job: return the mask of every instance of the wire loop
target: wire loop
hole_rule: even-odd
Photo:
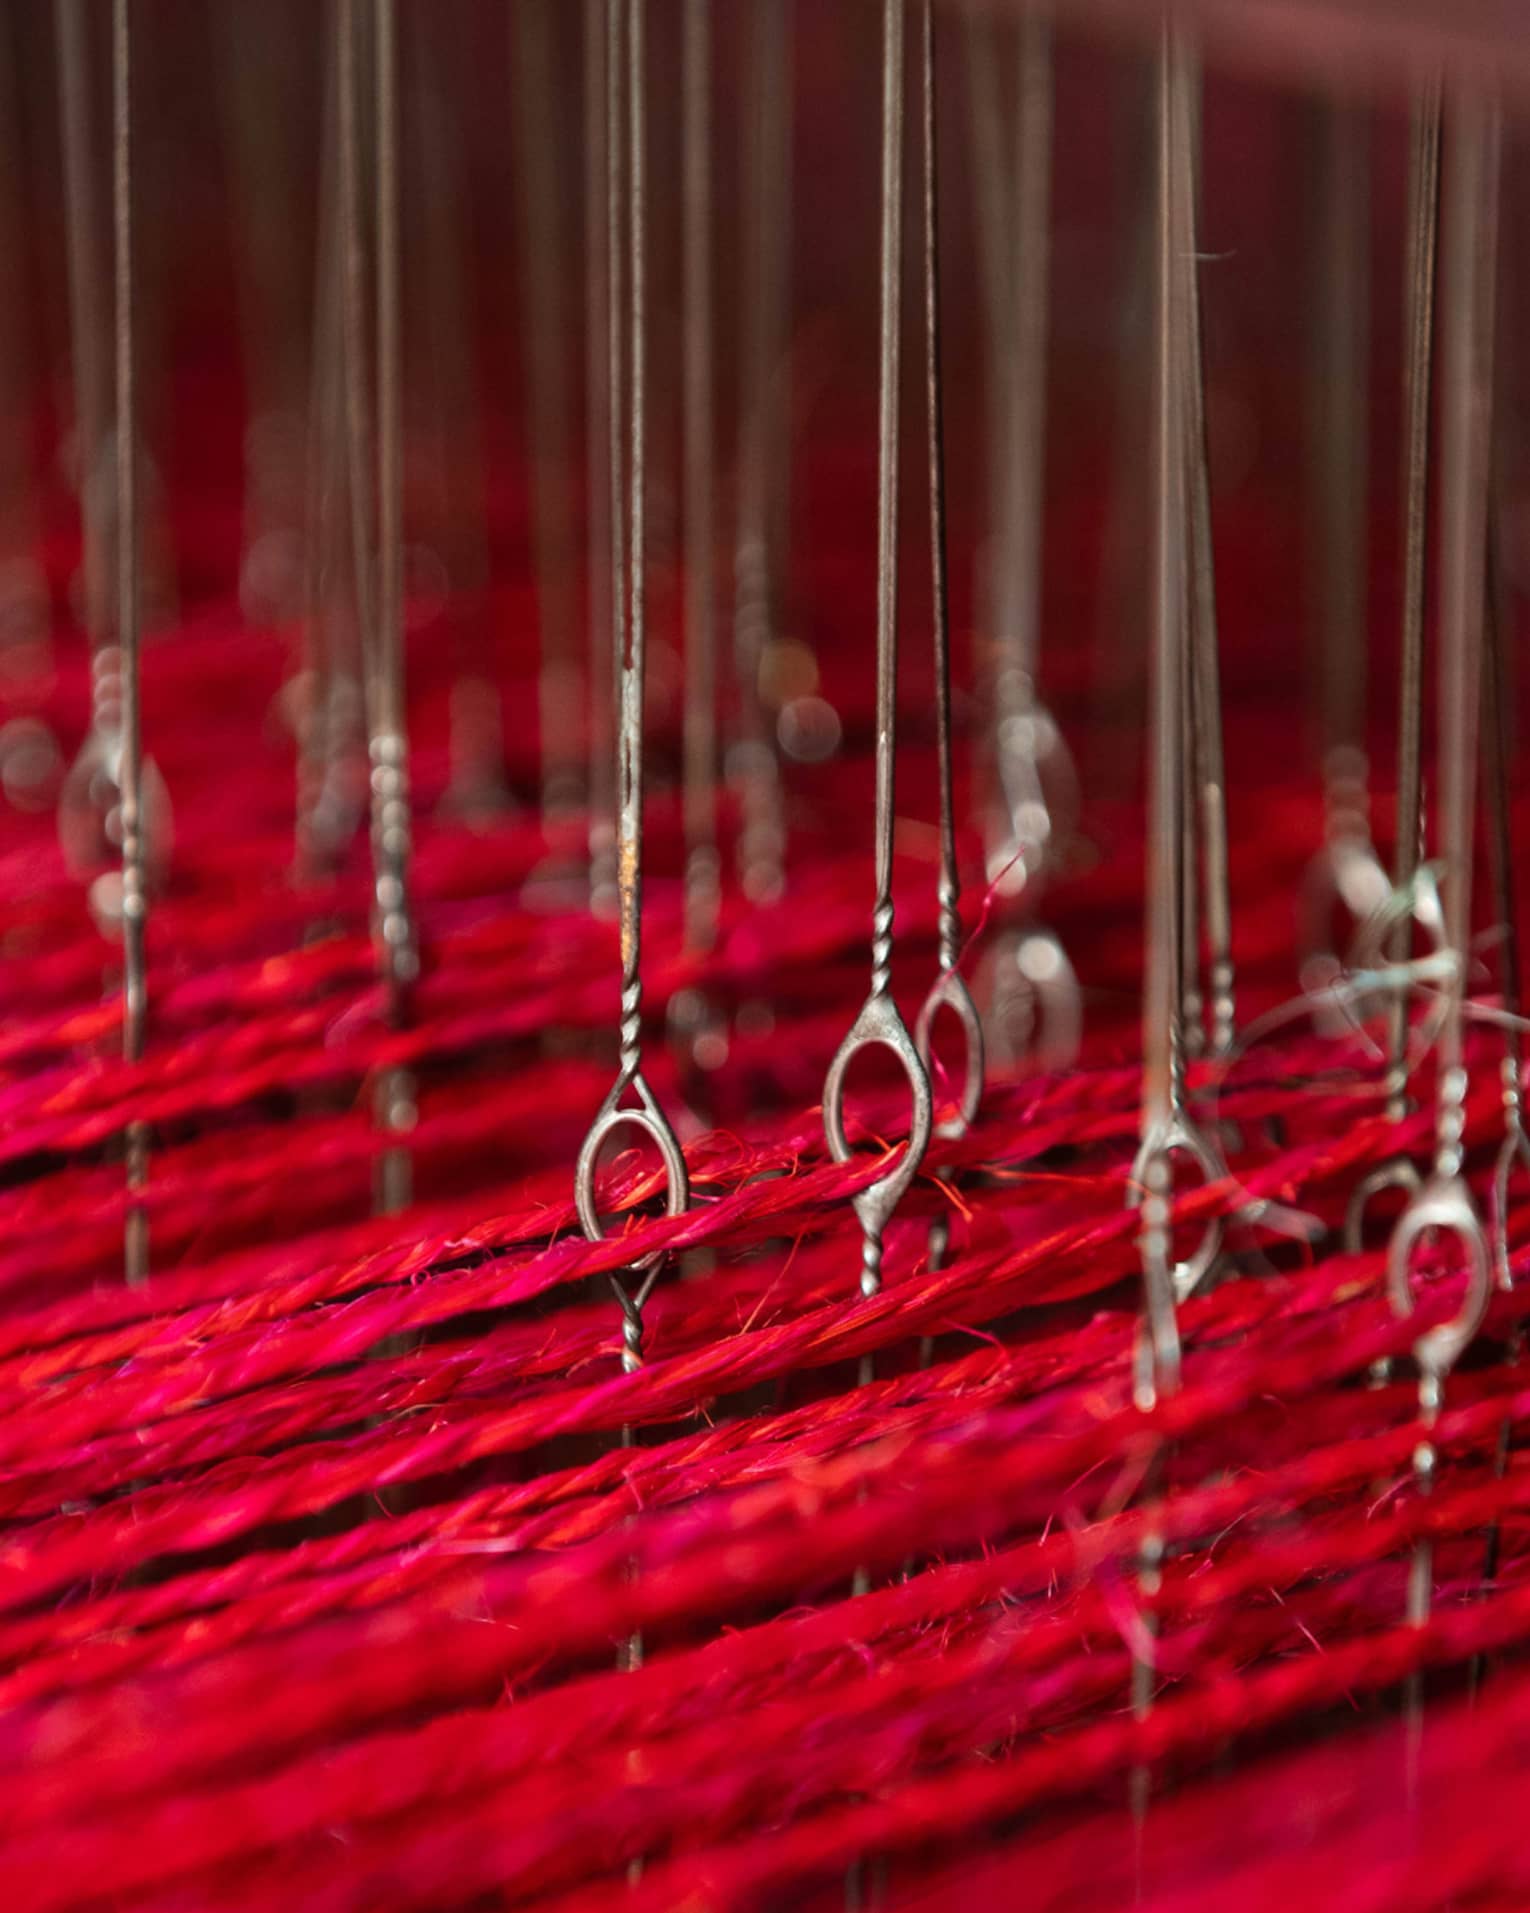
[[[853,1153],[845,1133],[843,1111],[845,1081],[850,1064],[859,1053],[872,1048],[886,1048],[897,1058],[908,1080],[912,1098],[910,1133],[902,1153],[889,1171],[851,1200],[863,1231],[862,1293],[870,1296],[881,1287],[882,1238],[887,1224],[918,1171],[932,1133],[932,1100],[929,1079],[921,1057],[892,998],[881,992],[869,997],[833,1059],[825,1079],[823,1113],[829,1152],[836,1163],[845,1163]]]

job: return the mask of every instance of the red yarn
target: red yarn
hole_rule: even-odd
[[[176,864],[149,922],[149,1042],[142,1062],[122,1062],[118,953],[92,929],[47,817],[6,819],[0,1105],[0,1896],[15,1909],[443,1908],[491,1903],[708,1909],[842,1904],[849,1867],[896,1905],[1196,1909],[1342,1900],[1346,1907],[1520,1906],[1530,1895],[1516,1804],[1530,1766],[1530,1467],[1517,1439],[1530,1403],[1523,1286],[1500,1298],[1445,1394],[1432,1492],[1418,1492],[1414,1338],[1455,1304],[1439,1250],[1418,1256],[1416,1316],[1397,1321],[1384,1294],[1381,1222],[1352,1256],[1333,1241],[1357,1180],[1397,1150],[1428,1158],[1428,1070],[1402,1125],[1386,1122],[1375,1047],[1278,1014],[1227,1070],[1191,1067],[1193,1110],[1231,1157],[1228,1180],[1182,1191],[1180,1227],[1228,1222],[1227,1279],[1183,1305],[1184,1387],[1145,1414],[1131,1400],[1141,1280],[1129,1173],[1139,1131],[1142,818],[1134,798],[1089,796],[1086,849],[1019,912],[985,890],[977,830],[960,836],[969,971],[1035,906],[1062,935],[1085,988],[1085,1055],[1062,1076],[991,1080],[971,1134],[934,1143],[888,1235],[884,1291],[862,1299],[852,1196],[882,1171],[906,1124],[906,1091],[856,1096],[863,1156],[831,1164],[815,1099],[866,986],[871,906],[867,530],[836,500],[803,581],[817,663],[846,740],[829,766],[788,766],[789,894],[761,909],[726,890],[716,951],[684,949],[677,711],[652,712],[646,851],[644,1070],[684,1131],[693,1206],[662,1220],[654,1162],[635,1149],[606,1164],[607,1244],[577,1236],[570,1164],[615,1071],[617,936],[584,907],[584,819],[545,829],[529,809],[471,830],[435,811],[448,779],[452,654],[439,626],[410,642],[416,902],[425,970],[401,1028],[379,1014],[365,842],[323,883],[294,883],[291,741],[266,719],[290,652],[216,608],[148,646],[145,732],[177,805]],[[1240,1027],[1295,997],[1291,900],[1323,822],[1288,685],[1290,637],[1259,585],[1290,562],[1291,519],[1250,490],[1217,528],[1237,588],[1228,709]],[[934,753],[922,690],[904,674],[894,988],[910,1019],[937,972]],[[533,608],[521,586],[481,608],[512,717],[505,760],[523,791],[535,786]],[[373,1082],[393,1066],[417,1077],[408,1210],[372,1216]],[[1480,1197],[1502,1132],[1498,1036],[1474,1030],[1467,1168]],[[150,1283],[122,1285],[123,1133],[148,1126]],[[645,1367],[625,1375],[608,1281],[652,1249],[668,1259],[645,1315]],[[726,1019],[727,1061],[706,1073],[670,1053],[668,1007],[696,987]],[[66,630],[39,707],[71,750],[87,717],[84,647]],[[1410,1554],[1431,1543],[1435,1610],[1424,1628],[1403,1625]],[[1095,551],[1095,496],[1054,502],[1065,550]],[[1096,660],[1060,644],[1046,666],[1063,707]],[[1422,1673],[1426,1706],[1411,1784],[1402,1692]],[[826,434],[814,484],[866,476]],[[1508,1235],[1522,1279],[1530,1206],[1516,1177]],[[1133,1715],[1133,1662],[1152,1657],[1153,1707]],[[961,817],[984,797],[963,736]],[[1096,712],[1096,740],[1126,761],[1122,729]],[[1144,1548],[1162,1541],[1161,1586],[1143,1585]],[[951,1225],[941,1268],[930,1266],[934,1219]],[[524,498],[495,504],[523,541]],[[724,864],[739,820],[723,794]]]

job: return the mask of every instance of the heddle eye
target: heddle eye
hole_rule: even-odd
[[[984,1051],[982,1027],[976,1005],[964,979],[954,969],[940,974],[920,1010],[915,1029],[915,1045],[931,1084],[943,1079],[933,1041],[942,1010],[955,1019],[961,1031],[963,1047],[960,1092],[956,1114],[934,1127],[932,1134],[947,1139],[961,1136],[976,1118],[982,1095],[984,1079]]]
[[[1165,1174],[1172,1203],[1172,1167],[1175,1157],[1186,1157],[1197,1167],[1208,1184],[1227,1179],[1228,1169],[1215,1148],[1187,1117],[1180,1115],[1164,1128],[1146,1135],[1132,1164],[1128,1182],[1128,1205],[1141,1206],[1152,1177],[1161,1170]],[[1222,1215],[1213,1213],[1207,1220],[1196,1248],[1188,1258],[1171,1258],[1171,1278],[1175,1302],[1182,1303],[1197,1291],[1212,1269],[1221,1248],[1224,1225]]]
[[[826,1138],[831,1156],[838,1163],[848,1162],[853,1152],[843,1123],[847,1073],[855,1059],[869,1050],[885,1050],[895,1058],[906,1077],[911,1097],[909,1134],[889,1170],[851,1199],[865,1236],[868,1271],[879,1267],[882,1233],[920,1168],[932,1129],[932,1100],[927,1072],[898,1010],[889,996],[870,997],[832,1060],[824,1085],[823,1112]]]
[[[684,1156],[675,1135],[640,1073],[625,1083],[620,1081],[586,1135],[577,1159],[575,1177],[575,1203],[582,1230],[590,1241],[602,1241],[605,1235],[596,1198],[596,1176],[600,1155],[611,1138],[623,1130],[635,1130],[648,1138],[657,1147],[663,1170],[665,1213],[671,1217],[682,1214],[689,1204],[689,1184]],[[648,1271],[663,1259],[663,1251],[658,1251],[633,1265]],[[630,1090],[638,1098],[636,1104],[621,1104],[614,1100]]]
[[[1424,1240],[1437,1234],[1454,1240],[1465,1259],[1465,1282],[1459,1307],[1453,1316],[1426,1329],[1414,1343],[1414,1356],[1424,1376],[1437,1384],[1444,1379],[1476,1334],[1493,1291],[1492,1259],[1487,1238],[1469,1187],[1460,1177],[1435,1175],[1422,1185],[1404,1210],[1391,1238],[1387,1259],[1387,1291],[1394,1313],[1404,1318],[1415,1311],[1414,1275],[1417,1250]]]

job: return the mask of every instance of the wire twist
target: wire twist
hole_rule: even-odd
[[[642,984],[640,975],[635,966],[624,975],[622,984],[619,1047],[620,1074],[623,1080],[630,1079],[639,1068],[640,1058]]]
[[[376,733],[370,741],[371,771],[374,801],[375,895],[380,961],[390,995],[397,1001],[419,977],[419,956],[408,886],[412,839],[407,742],[395,732]]]
[[[885,896],[878,901],[873,914],[871,954],[872,959],[871,994],[874,999],[889,994],[895,908],[890,897]]]

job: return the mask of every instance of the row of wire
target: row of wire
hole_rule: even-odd
[[[1507,1280],[1506,1180],[1525,1161],[1516,999],[1506,1005],[1495,1229],[1485,1222],[1466,1174],[1468,967],[1483,710],[1499,911],[1511,937],[1502,638],[1489,615],[1496,260],[1498,252],[1499,110],[1480,90],[1432,76],[1418,86],[1408,190],[1399,812],[1391,870],[1369,841],[1352,645],[1333,646],[1327,755],[1328,836],[1312,875],[1316,916],[1338,902],[1366,920],[1359,947],[1389,965],[1387,1080],[1393,1121],[1409,1114],[1407,1080],[1419,1066],[1412,1017],[1415,933],[1430,944],[1436,1115],[1426,1174],[1401,1153],[1355,1193],[1357,1237],[1367,1202],[1385,1187],[1408,1193],[1388,1246],[1388,1292],[1400,1316],[1414,1309],[1414,1267],[1420,1244],[1452,1239],[1465,1266],[1459,1308],[1414,1344],[1423,1435],[1414,1460],[1420,1492],[1433,1482],[1431,1430],[1496,1282]],[[1156,51],[1146,913],[1138,1204],[1142,1313],[1135,1396],[1146,1413],[1180,1385],[1179,1309],[1226,1270],[1221,1219],[1207,1223],[1193,1253],[1175,1248],[1175,1163],[1188,1160],[1208,1183],[1228,1180],[1221,1137],[1197,1119],[1187,1089],[1187,1061],[1226,1057],[1238,1042],[1198,261],[1199,77],[1194,47],[1166,21]],[[650,284],[646,0],[586,0],[592,748],[588,893],[598,911],[613,905],[620,936],[618,1071],[574,1166],[575,1206],[587,1237],[603,1236],[597,1181],[603,1150],[623,1129],[658,1149],[670,1215],[690,1202],[686,1157],[672,1121],[644,1074],[643,921]],[[932,0],[913,9],[939,852],[937,967],[911,1032],[893,994],[905,182],[909,84],[904,0],[883,0],[880,120],[874,822],[869,991],[829,1066],[821,1102],[826,1146],[837,1163],[852,1156],[845,1093],[853,1064],[868,1048],[889,1051],[908,1087],[907,1132],[853,1201],[862,1236],[859,1290],[875,1296],[885,1233],[936,1135],[957,1136],[978,1116],[984,1085],[984,1026],[961,967],[966,942],[957,856],[942,394],[940,100]],[[332,334],[366,749],[377,971],[397,1027],[407,1024],[421,965],[410,880],[412,839],[404,634],[398,52],[394,0],[335,0]],[[1057,728],[1036,694],[1046,232],[1051,137],[1046,33],[1029,22],[1022,37],[1018,147],[1008,161],[980,27],[970,31],[987,343],[998,399],[992,483],[1011,533],[995,558],[989,613],[1002,656],[993,683],[999,827],[988,850],[996,884],[1046,865],[1054,821],[1044,788]],[[86,768],[110,787],[109,837],[120,846],[119,882],[98,906],[120,934],[124,1056],[140,1059],[151,1031],[144,935],[160,847],[152,839],[160,798],[142,751],[132,0],[111,0],[114,488],[108,537],[100,499],[87,492],[85,562],[94,705]],[[683,122],[686,937],[703,951],[715,935],[719,890],[713,545],[709,8],[686,0],[679,96]],[[757,705],[779,515],[769,402],[756,402],[743,463],[738,624],[745,892],[768,901],[784,884],[784,823],[774,760]],[[107,442],[105,378],[93,337],[84,0],[56,0],[71,233],[75,382],[82,438]],[[782,129],[788,88],[780,34],[763,33],[755,166],[761,248],[747,362],[756,399],[766,390],[780,319]],[[1421,715],[1429,479],[1439,510],[1436,818],[1422,816]],[[395,1213],[410,1199],[408,1143],[417,1086],[403,1067],[381,1073],[374,1122],[391,1145],[381,1154],[378,1207]],[[655,1253],[613,1283],[625,1365],[644,1358],[644,1314],[664,1257]],[[1334,454],[1327,514],[1338,546],[1354,546],[1353,429]],[[938,1119],[931,1070],[941,1012],[956,1023],[964,1050],[954,1107]],[[1013,956],[1066,1005],[1066,956],[1032,932]],[[1329,370],[1334,391],[1351,384],[1354,298],[1337,298]],[[149,1235],[141,1202],[129,1203],[123,1259],[132,1286],[150,1281]],[[551,669],[543,677],[543,737],[558,735],[573,678]],[[1418,1542],[1407,1619],[1426,1622],[1433,1596],[1428,1541]],[[150,1174],[150,1137],[135,1121],[123,1139],[130,1195]],[[1334,568],[1331,624],[1356,620],[1353,581]],[[1150,1611],[1164,1544],[1150,1535],[1138,1569]],[[1333,967],[1325,984],[1340,1015],[1353,998],[1352,968]],[[571,807],[549,761],[544,792],[550,821]],[[1146,1654],[1134,1698],[1150,1706],[1153,1672]],[[316,795],[309,844],[330,842]],[[1440,351],[1436,353],[1435,254],[1441,254]],[[1353,240],[1336,215],[1334,262]],[[523,27],[534,72],[547,50]],[[115,557],[114,602],[108,607],[105,554]]]

